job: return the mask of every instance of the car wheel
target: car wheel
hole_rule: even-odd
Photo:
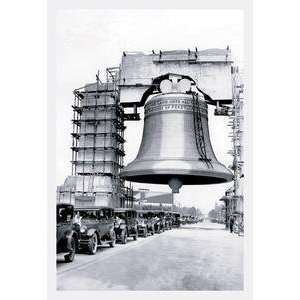
[[[126,244],[127,242],[127,233],[126,230],[122,236],[121,242],[122,244]]]
[[[89,254],[91,254],[93,255],[97,252],[98,242],[97,234],[95,232],[89,240],[88,245],[88,250]]]
[[[75,257],[76,247],[76,243],[74,238],[72,236],[71,240],[71,244],[72,250],[66,255],[65,255],[64,259],[65,257],[65,262],[67,262],[68,263],[73,261]]]
[[[112,240],[109,244],[111,248],[115,247],[116,240],[116,236],[114,230],[111,234],[111,240]]]

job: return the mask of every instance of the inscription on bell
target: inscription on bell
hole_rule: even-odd
[[[186,111],[193,112],[193,100],[191,99],[159,99],[155,100],[151,99],[145,106],[145,114],[147,115],[151,113],[163,111],[173,111],[171,110],[179,111],[181,110]]]

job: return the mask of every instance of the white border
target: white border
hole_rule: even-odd
[[[251,99],[252,84],[251,80],[252,76],[251,63],[252,61],[250,44],[252,46],[251,31],[251,23],[252,15],[250,1],[245,1],[229,0],[221,4],[220,1],[212,0],[199,3],[199,1],[189,1],[188,6],[186,1],[176,1],[172,0],[158,1],[123,1],[90,1],[66,0],[62,1],[56,0],[48,1],[48,107],[48,207],[47,217],[48,219],[48,299],[55,299],[74,300],[88,297],[92,300],[101,297],[129,299],[142,298],[145,300],[154,298],[175,299],[173,297],[194,299],[198,298],[213,299],[247,299],[251,296],[252,283],[251,278],[252,253],[251,248],[252,243],[251,238],[252,233],[251,222],[252,217],[251,210],[251,201],[245,200],[245,216],[246,214],[245,226],[247,230],[244,238],[245,242],[244,267],[244,291],[194,291],[188,292],[182,291],[170,291],[166,292],[162,291],[157,292],[137,291],[56,291],[56,278],[55,229],[55,201],[56,197],[55,174],[55,115],[55,90],[54,86],[55,74],[55,63],[53,63],[55,52],[55,14],[57,9],[80,9],[131,8],[190,9],[240,9],[244,10],[245,19],[245,74],[250,75],[245,81],[246,91],[245,98]],[[251,135],[245,135],[245,140],[248,146],[245,150],[245,159],[248,163],[245,169],[245,177],[249,179],[245,184],[245,199],[251,199],[251,176],[252,172],[251,167]],[[251,133],[251,113],[252,107],[248,104],[244,111],[250,112],[245,120],[245,126]]]

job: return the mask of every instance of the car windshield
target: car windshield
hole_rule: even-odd
[[[126,219],[126,213],[124,212],[115,212],[115,216],[121,219]]]
[[[72,220],[73,216],[73,206],[69,205],[71,206],[57,206],[57,223],[66,222],[70,222]]]
[[[79,211],[79,214],[82,220],[96,220],[97,218],[97,211],[92,210],[90,211]]]

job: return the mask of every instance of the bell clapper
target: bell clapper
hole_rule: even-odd
[[[172,189],[172,193],[179,193],[179,189],[181,188],[183,184],[182,181],[175,177],[171,178],[168,182],[169,187]]]

